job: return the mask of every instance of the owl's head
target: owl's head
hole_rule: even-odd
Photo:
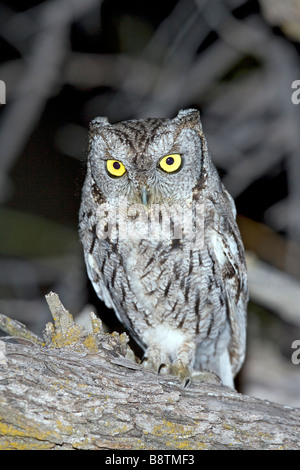
[[[105,199],[117,203],[121,197],[126,197],[130,203],[142,203],[146,205],[165,203],[178,203],[190,197],[200,177],[204,159],[207,154],[206,142],[202,130],[199,111],[192,109],[178,111],[178,115],[173,119],[152,119],[126,121],[115,124],[110,124],[107,118],[100,117],[93,120],[90,125],[88,169],[93,181]]]

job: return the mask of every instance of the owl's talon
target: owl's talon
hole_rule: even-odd
[[[148,358],[147,357],[143,357],[141,361],[141,364],[145,370],[146,368],[147,370],[152,369],[151,363],[150,363]]]
[[[160,365],[158,369],[158,374],[163,374],[167,373],[168,366],[166,365],[168,364],[163,363],[161,364]]]
[[[184,382],[183,386],[185,387],[183,388],[186,388],[190,385],[192,380],[191,379],[190,377],[187,377]]]
[[[166,369],[167,369],[167,364],[161,362],[157,368],[157,364],[148,357],[144,357],[141,362],[142,366],[147,370],[151,370],[156,372],[159,374],[164,374]]]
[[[188,388],[191,383],[200,382],[207,383],[211,383],[220,385],[222,382],[219,376],[215,373],[209,370],[193,371],[189,369],[190,368],[186,366],[182,365],[176,365],[170,366],[170,373],[175,376],[179,377],[184,388]]]
[[[177,376],[180,380],[184,388],[188,387],[191,381],[191,370],[186,366],[181,363],[179,364],[174,364],[170,366],[170,373],[175,376]]]

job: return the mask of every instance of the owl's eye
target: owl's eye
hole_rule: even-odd
[[[181,164],[181,158],[180,154],[171,154],[162,158],[159,163],[160,167],[166,172],[170,173],[174,172],[180,168]]]
[[[124,165],[120,161],[112,159],[110,159],[106,161],[106,166],[108,173],[112,176],[119,177],[123,175],[126,171],[126,169]]]

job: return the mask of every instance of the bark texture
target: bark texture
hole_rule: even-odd
[[[125,450],[152,449],[165,450],[243,449],[300,449],[300,409],[295,409],[246,396],[215,383],[194,383],[184,389],[176,378],[146,371],[136,362],[127,344],[128,340],[126,335],[104,333],[100,320],[91,313],[92,333],[88,332],[81,326],[73,322],[72,316],[61,304],[57,295],[50,292],[47,298],[54,322],[46,325],[43,340],[32,334],[21,324],[0,315],[0,327],[11,335],[0,340],[0,449],[102,449]]]

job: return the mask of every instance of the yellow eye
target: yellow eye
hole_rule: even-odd
[[[107,170],[109,174],[113,176],[118,177],[122,176],[126,171],[126,169],[124,165],[119,161],[118,160],[110,159],[111,160],[107,160],[106,165]]]
[[[171,154],[162,158],[159,163],[160,167],[166,172],[170,173],[174,172],[180,168],[181,164],[181,158],[180,154]]]

